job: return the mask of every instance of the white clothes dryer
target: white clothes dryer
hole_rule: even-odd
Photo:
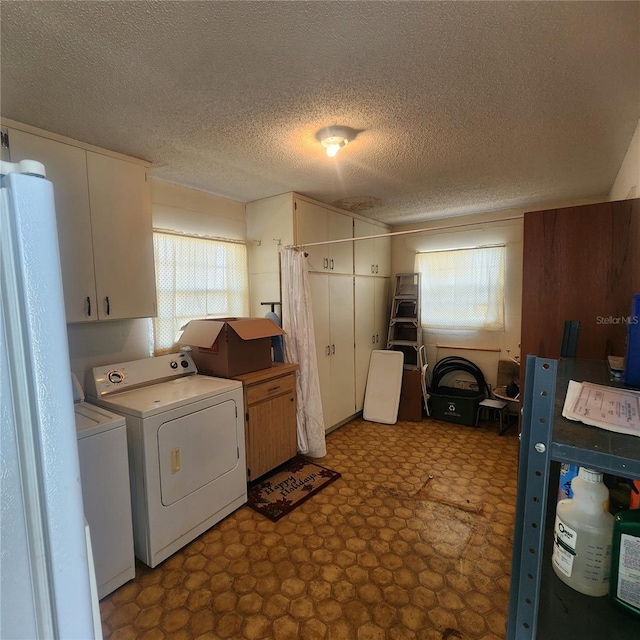
[[[75,417],[84,511],[90,534],[98,597],[102,598],[135,577],[135,565],[126,430],[124,418],[105,409],[87,403],[78,381],[72,373]]]
[[[245,503],[247,498],[242,384],[238,381],[199,375],[191,357],[184,352],[94,368],[89,385],[88,399],[125,417],[129,449],[135,554],[145,564],[154,567]]]

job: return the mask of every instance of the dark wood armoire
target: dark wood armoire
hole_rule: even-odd
[[[580,327],[576,358],[603,359],[610,355],[624,356],[627,327],[623,319],[630,315],[633,294],[640,293],[640,199],[624,200],[525,213],[524,220],[523,278],[521,352],[523,363],[528,353],[551,358],[559,358],[565,320],[579,321]]]

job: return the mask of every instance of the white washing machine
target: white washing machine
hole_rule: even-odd
[[[246,502],[247,498],[242,384],[238,381],[199,375],[191,357],[184,352],[94,368],[88,384],[88,400],[125,417],[128,438],[135,554],[145,564],[154,567]]]
[[[98,597],[102,598],[135,577],[135,565],[126,430],[124,418],[105,409],[84,402],[84,394],[73,373],[74,404],[84,512],[90,533]]]

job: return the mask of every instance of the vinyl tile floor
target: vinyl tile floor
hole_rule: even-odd
[[[386,425],[356,419],[327,435],[327,456],[315,462],[340,472],[343,476],[274,524],[245,505],[154,569],[137,564],[136,577],[100,602],[104,637],[110,640],[262,639],[299,640],[502,640],[505,635],[516,492],[518,436],[515,426],[500,437],[495,422],[469,427],[427,419]]]

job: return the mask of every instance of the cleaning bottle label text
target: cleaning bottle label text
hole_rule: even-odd
[[[575,550],[577,539],[577,533],[560,520],[557,515],[554,527],[554,545],[552,557],[552,561],[558,570],[568,577],[571,577],[572,573],[573,564],[576,554]]]

